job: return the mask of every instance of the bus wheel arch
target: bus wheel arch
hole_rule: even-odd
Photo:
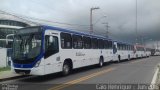
[[[62,74],[65,76],[69,74],[70,74],[70,73],[73,68],[73,64],[72,60],[68,58],[69,59],[65,59],[63,65],[62,70]]]

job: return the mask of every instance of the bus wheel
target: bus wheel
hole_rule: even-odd
[[[70,68],[71,70],[70,65],[70,64],[66,62],[65,62],[63,66],[63,69],[62,74],[65,76],[69,74],[70,72]]]
[[[118,58],[118,62],[122,61],[121,60],[121,56],[119,54]]]
[[[136,54],[136,59],[138,59],[138,54]]]
[[[128,56],[128,60],[130,60],[131,59],[129,54]]]
[[[99,62],[99,67],[102,67],[104,62],[103,61],[103,57],[100,57]]]

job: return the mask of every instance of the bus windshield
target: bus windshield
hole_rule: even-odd
[[[13,57],[12,55],[13,60],[19,60],[21,61],[24,60],[22,61],[27,60],[33,60],[39,55],[41,51],[40,52],[41,48],[41,39],[42,41],[41,34],[39,33],[32,33],[34,32],[30,33],[20,34],[15,35],[13,43]]]

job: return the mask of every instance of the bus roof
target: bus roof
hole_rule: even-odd
[[[79,35],[85,35],[91,37],[95,38],[93,37],[97,38],[111,41],[116,42],[123,44],[130,45],[134,45],[129,43],[128,43],[115,40],[102,36],[98,35],[91,34],[78,31],[71,30],[57,27],[45,25],[40,25],[42,26],[32,26],[35,27],[40,27],[45,30],[47,29],[59,31],[63,32],[76,34]],[[32,28],[30,27],[25,27],[28,28]]]
[[[42,28],[44,29],[48,29],[60,31],[64,32],[68,33],[66,32],[71,33],[81,35],[85,35],[91,37],[95,37],[108,40],[112,40],[113,41],[112,39],[107,38],[103,36],[98,35],[94,35],[87,33],[85,33],[77,31],[65,29],[56,27],[43,25]]]
[[[114,40],[111,39],[103,36],[90,34],[89,33],[85,33],[78,31],[70,30],[57,27],[50,26],[44,25],[42,25],[42,28],[45,29],[49,29],[54,30],[52,29],[59,31],[65,32],[68,33],[66,32],[80,35],[87,35],[85,36],[95,37],[107,40],[117,42],[123,44],[130,45],[134,45],[129,43],[123,42],[122,42]]]

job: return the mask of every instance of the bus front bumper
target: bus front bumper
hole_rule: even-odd
[[[38,66],[40,67],[27,68],[13,68],[12,71],[18,74],[27,75],[45,75],[44,68],[44,66]]]

